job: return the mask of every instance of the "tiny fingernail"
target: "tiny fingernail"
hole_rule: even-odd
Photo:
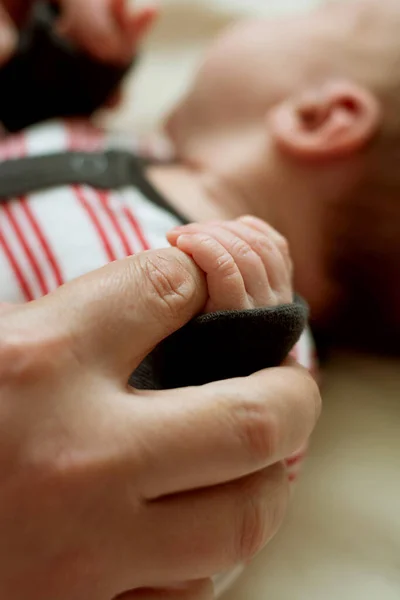
[[[183,245],[189,241],[187,240],[191,240],[193,239],[192,236],[191,236],[187,234],[182,234],[177,238],[176,243],[177,247],[181,247]]]

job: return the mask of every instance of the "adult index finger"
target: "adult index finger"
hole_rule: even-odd
[[[320,394],[312,377],[299,366],[291,363],[287,366],[263,371],[248,378],[219,382],[197,388],[189,388],[152,394],[150,403],[147,393],[135,392],[135,408],[132,412],[132,420],[139,420],[142,443],[140,486],[142,495],[149,500],[159,497],[220,484],[240,478],[276,463],[291,455],[308,440],[318,419],[320,410]],[[126,413],[127,441],[129,431],[134,425],[130,422],[129,407]]]
[[[122,377],[124,386],[130,375],[148,353],[163,339],[184,325],[196,314],[200,312],[206,301],[206,287],[204,276],[191,259],[177,249],[167,249],[142,253],[124,260],[112,263],[99,270],[88,274],[60,288],[52,294],[32,304],[37,312],[36,320],[42,318],[46,324],[50,322],[68,338],[72,351],[82,364],[95,366],[105,374],[111,373]]]

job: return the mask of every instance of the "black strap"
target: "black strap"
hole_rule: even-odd
[[[23,158],[4,162],[0,164],[0,195],[3,200],[12,197],[19,196],[52,187],[71,184],[84,184],[103,189],[110,189],[129,185],[134,177],[138,166],[137,162],[133,160],[132,155],[126,152],[107,151],[100,153],[75,152]]]
[[[14,56],[0,68],[0,119],[7,130],[12,132],[18,131],[48,119],[75,116],[88,116],[105,103],[119,85],[131,66],[130,64],[120,66],[98,61],[58,34],[57,29],[58,14],[52,2],[34,2],[32,10],[22,28]]]
[[[130,152],[122,150],[110,150],[99,152],[66,152],[40,156],[27,157],[0,163],[0,203],[8,201],[12,198],[55,187],[77,184],[86,185],[99,189],[113,190],[128,186],[133,186],[137,188],[151,201],[175,216],[183,223],[187,222],[186,218],[171,207],[167,201],[156,189],[146,177],[145,170],[148,161],[140,158]]]

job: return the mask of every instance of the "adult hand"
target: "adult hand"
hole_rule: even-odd
[[[135,10],[127,0],[57,0],[61,10],[61,16],[58,23],[58,28],[61,34],[73,41],[81,48],[99,60],[119,64],[129,63],[136,53],[141,42],[150,29],[157,15],[157,9],[153,6]],[[17,27],[21,26],[35,0],[1,0],[0,5],[0,65],[10,58],[15,47],[17,39]]]
[[[119,64],[128,63],[137,52],[141,42],[152,26],[157,15],[157,10],[153,5],[136,10],[129,0],[58,0],[62,13],[59,23],[59,29],[61,34],[74,41],[83,49],[99,60]]]
[[[205,278],[190,259],[175,248],[141,254],[109,265],[59,289],[56,293],[26,305],[0,308],[0,597],[9,600],[63,600],[157,599],[208,600],[212,595],[209,577],[253,556],[275,533],[284,515],[288,496],[288,482],[281,460],[296,450],[310,435],[319,412],[319,393],[310,376],[294,365],[268,370],[243,380],[221,382],[202,387],[160,392],[142,392],[128,388],[128,376],[155,345],[201,310],[206,300]],[[192,582],[179,587],[175,582]]]

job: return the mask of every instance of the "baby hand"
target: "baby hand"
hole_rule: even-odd
[[[99,60],[120,64],[128,63],[137,51],[139,44],[154,22],[157,15],[157,9],[153,6],[133,11],[128,0],[58,0],[62,13],[58,29],[62,35],[75,42],[83,49]]]
[[[268,224],[254,217],[246,216],[234,221],[192,224],[173,229],[167,236],[169,243],[190,255],[197,264],[206,274],[209,298],[204,312],[212,312],[226,310],[240,310],[264,307],[270,307],[293,302],[292,277],[292,264],[286,240]]]

